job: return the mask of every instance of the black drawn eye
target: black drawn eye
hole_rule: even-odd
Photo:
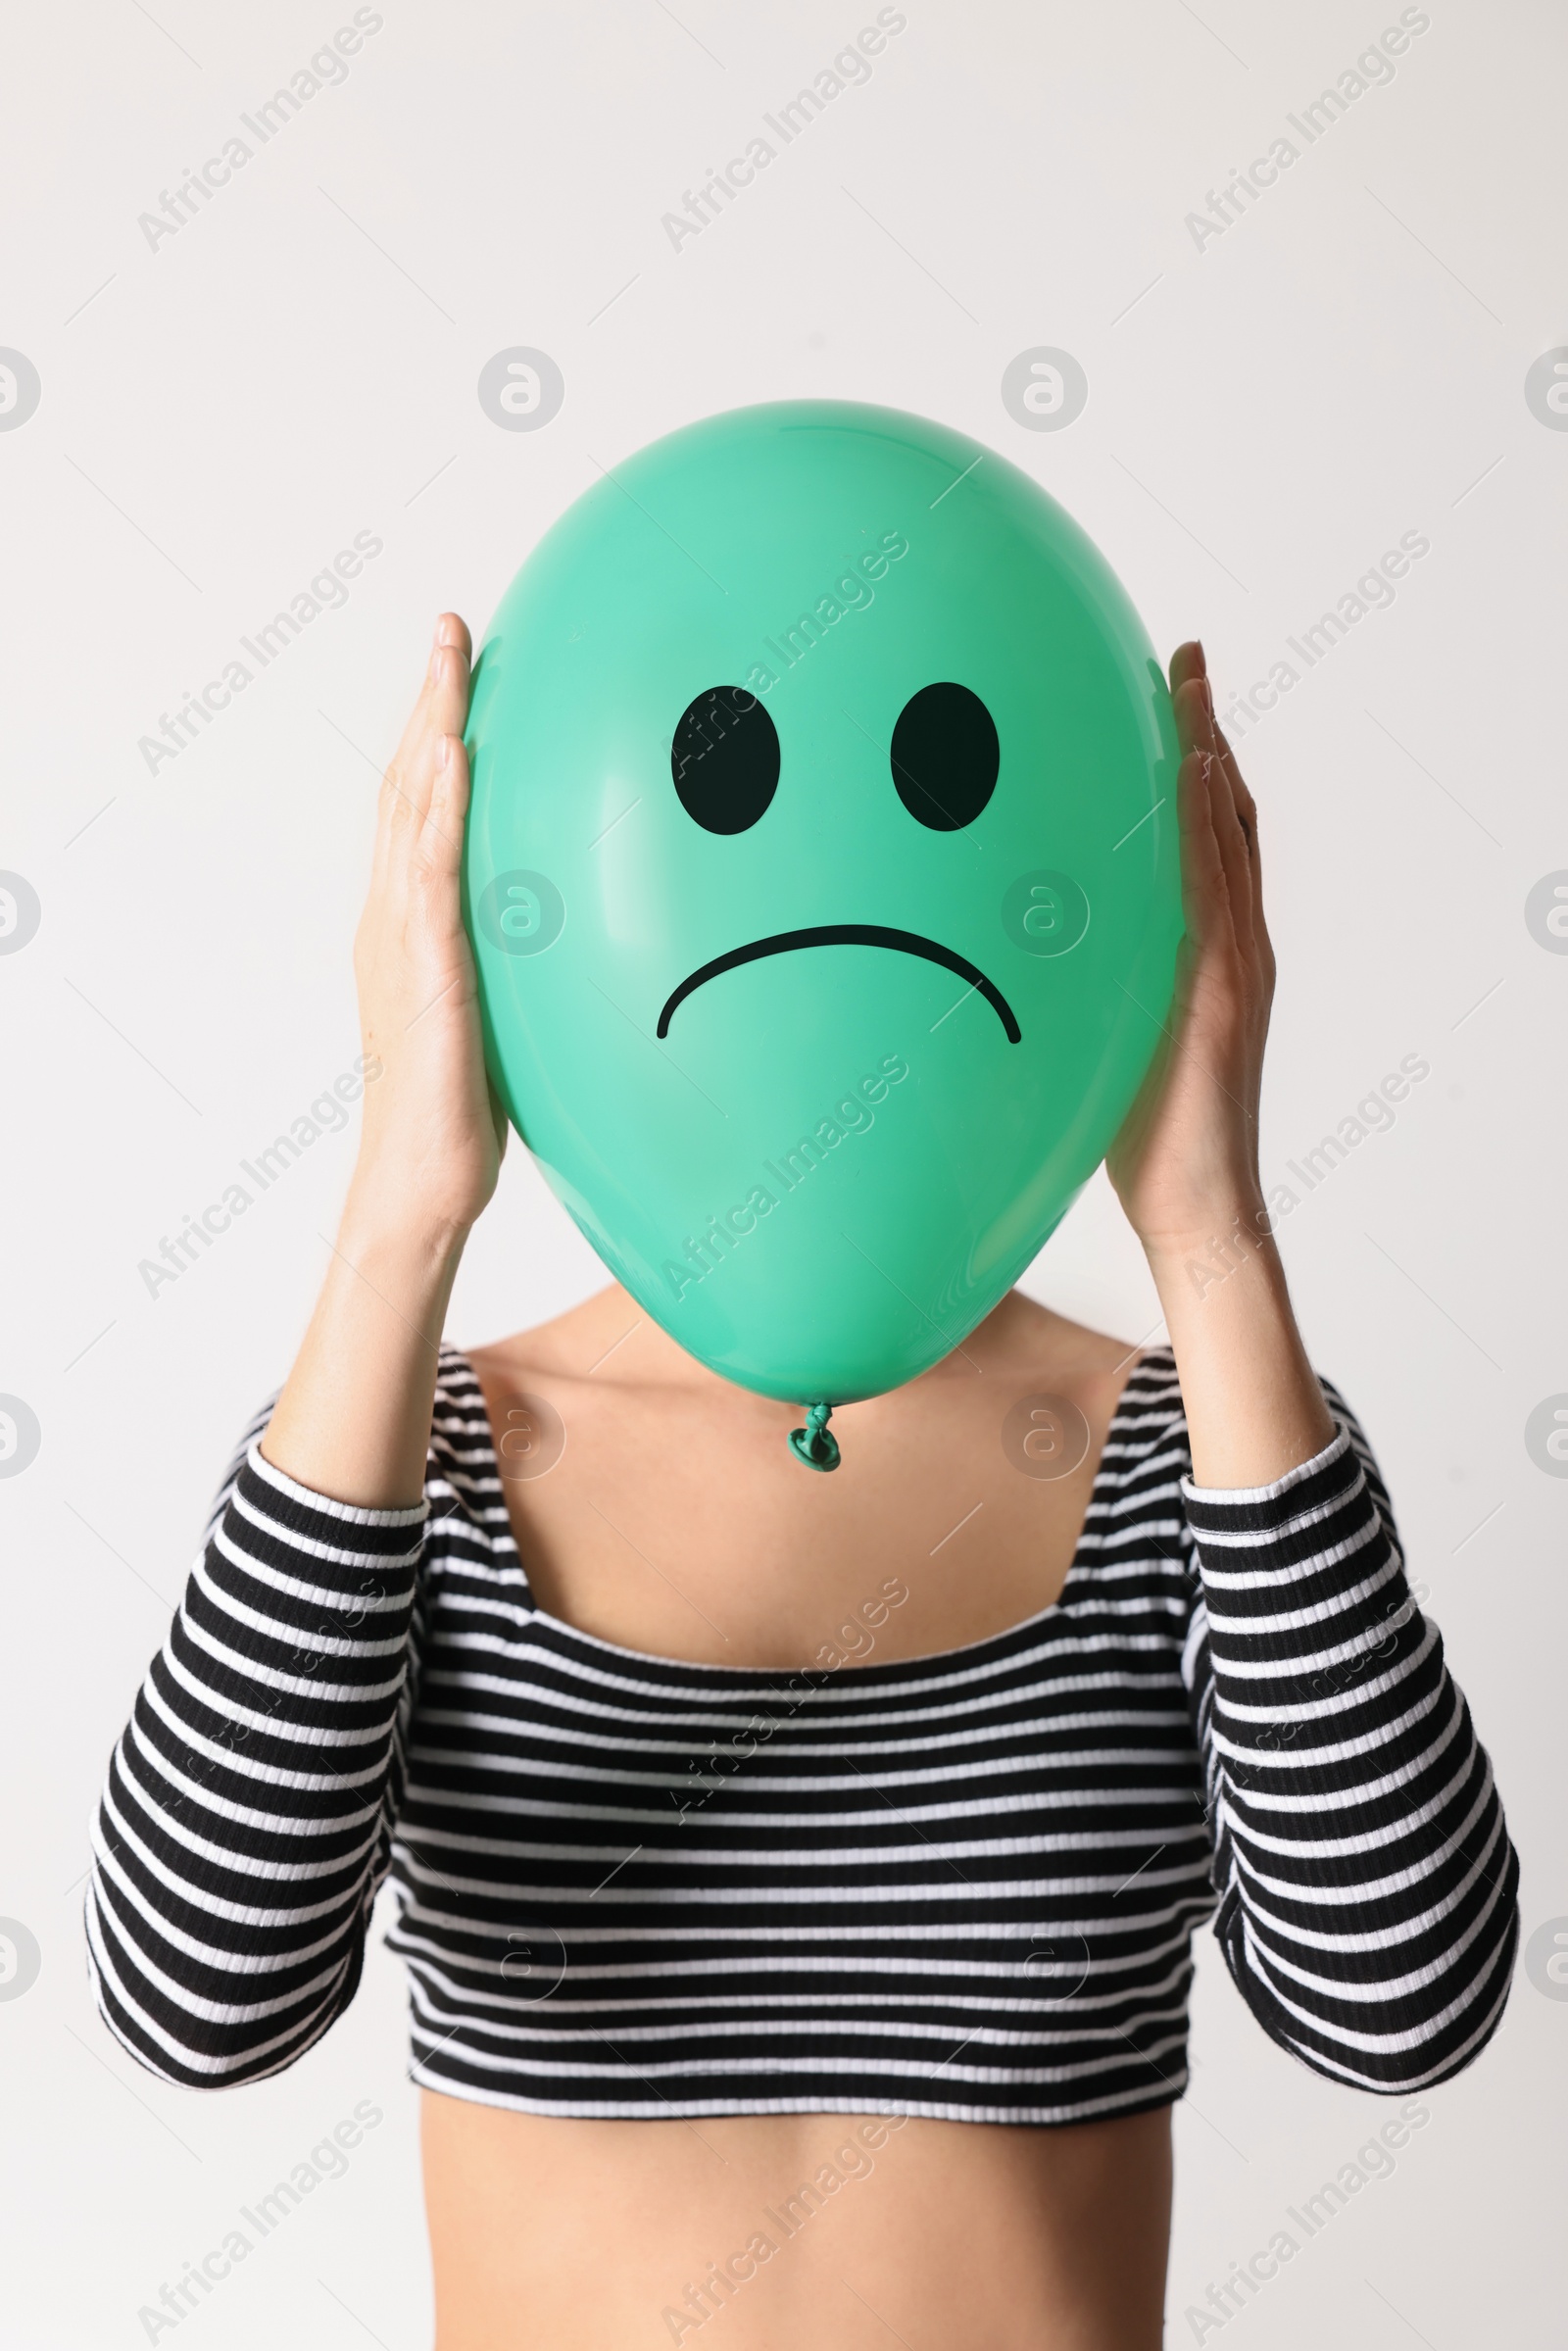
[[[758,698],[738,687],[719,686],[700,694],[686,709],[675,729],[671,749],[671,777],[684,809],[697,823],[714,834],[733,835],[751,828],[766,811],[778,784],[781,761],[780,744],[773,722]]]
[[[934,831],[954,831],[971,823],[985,808],[995,789],[1000,767],[1000,743],[993,719],[980,697],[959,683],[934,683],[918,691],[905,706],[894,728],[891,749],[891,771],[900,798],[908,813]]]

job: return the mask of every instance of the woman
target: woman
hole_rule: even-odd
[[[372,884],[355,949],[368,1072],[362,1146],[333,1260],[297,1364],[231,1467],[183,1606],[112,1763],[87,1907],[92,1969],[110,2029],[166,2081],[220,2087],[282,2070],[319,2038],[356,1991],[372,1896],[390,1869],[410,1974],[440,2351],[613,2351],[716,2332],[731,2348],[984,2344],[996,2351],[1155,2351],[1171,2197],[1170,2104],[1183,2093],[1191,1930],[1211,1913],[1236,1983],[1268,2035],[1330,2079],[1386,2094],[1425,2089],[1468,2064],[1499,2021],[1516,1942],[1515,1867],[1484,1750],[1406,1583],[1385,1489],[1354,1417],[1306,1362],[1260,1198],[1255,1120],[1272,981],[1252,802],[1218,728],[1198,644],[1173,659],[1186,928],[1171,1030],[1108,1164],[1157,1285],[1170,1344],[1140,1354],[1011,1294],[948,1359],[899,1392],[839,1408],[843,1468],[808,1477],[779,1440],[798,1411],[732,1387],[689,1358],[612,1286],[554,1322],[465,1357],[440,1341],[463,1243],[495,1189],[505,1125],[487,1086],[459,893],[470,640],[450,614],[381,797]],[[1000,1433],[1019,1397],[1037,1397],[1045,1437],[1087,1423],[1089,1450],[1069,1475],[1019,1475]],[[537,1448],[554,1413],[569,1440],[548,1477]]]

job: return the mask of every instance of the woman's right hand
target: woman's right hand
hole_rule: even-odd
[[[385,777],[380,798],[371,885],[354,946],[366,1066],[360,1152],[343,1217],[309,1329],[261,1444],[265,1460],[310,1491],[360,1507],[410,1509],[423,1492],[445,1316],[468,1230],[495,1191],[507,1129],[484,1066],[473,957],[461,920],[460,874],[469,777],[462,734],[468,709],[470,639],[462,619],[447,613],[439,620],[424,688]]]
[[[381,787],[370,889],[355,940],[354,958],[367,1070],[360,1152],[350,1195],[348,1227],[399,1234],[437,1247],[461,1241],[494,1194],[507,1136],[507,1120],[490,1088],[483,1058],[474,963],[461,915],[460,868],[470,779],[463,735],[469,702],[471,641],[463,619],[449,612],[439,618],[425,683]]]

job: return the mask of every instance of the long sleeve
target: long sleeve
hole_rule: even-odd
[[[94,1832],[94,1860],[85,1902],[89,1972],[103,2016],[116,2036],[152,2072],[186,2086],[224,2086],[281,2071],[320,2038],[358,1988],[369,1910],[386,1870],[401,1763],[399,1713],[409,1675],[427,1499],[411,1509],[359,1509],[306,1491],[262,1458],[254,1430],[223,1485],[171,1635],[151,1665],[111,1763]]]
[[[1203,1600],[1196,1611],[1187,1666],[1205,1771],[1219,1902],[1214,1926],[1238,1987],[1270,2036],[1318,2072],[1377,2092],[1405,2092],[1449,2079],[1476,2055],[1500,2021],[1518,1936],[1517,1869],[1487,1754],[1476,1740],[1467,1704],[1445,1665],[1442,1638],[1411,1597],[1387,1494],[1361,1430],[1334,1388],[1322,1383],[1338,1431],[1324,1451],[1266,1488],[1223,1492],[1181,1482]]]

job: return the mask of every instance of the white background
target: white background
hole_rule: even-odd
[[[1309,1347],[1364,1418],[1500,1784],[1523,1861],[1525,1933],[1568,1911],[1561,1786],[1564,1483],[1526,1454],[1526,1414],[1568,1384],[1561,1240],[1563,957],[1526,931],[1526,892],[1568,861],[1560,711],[1565,435],[1526,407],[1526,367],[1568,335],[1562,207],[1563,21],[1545,6],[1432,0],[1429,30],[1241,220],[1199,251],[1185,219],[1397,18],[1382,1],[1135,0],[1101,9],[906,0],[907,27],[718,221],[673,252],[660,219],[871,20],[849,1],[628,0],[577,9],[384,2],[382,29],[193,221],[151,251],[137,220],[348,20],[322,0],[239,12],[197,0],[87,0],[11,17],[0,145],[8,217],[0,337],[40,370],[38,413],[1,440],[6,814],[0,857],[42,900],[37,937],[0,963],[7,1129],[0,1383],[39,1416],[38,1458],[0,1488],[5,1620],[0,1909],[38,1938],[39,1980],[0,2008],[5,2345],[51,2351],[143,2342],[136,2312],[365,2097],[386,2122],[181,2327],[181,2344],[427,2345],[428,2288],[398,1969],[377,1946],[353,2012],[286,2077],[208,2097],[164,2087],[118,2049],[88,2005],[79,1915],[88,1823],[109,1751],[184,1580],[210,1495],[239,1429],[285,1373],[321,1270],[354,1134],[326,1138],[177,1284],[149,1298],[136,1265],[350,1064],[358,1048],[348,951],[366,875],[375,788],[443,606],[481,624],[539,531],[616,460],[688,418],[765,398],[836,395],[925,411],[1007,454],[1066,503],[1121,573],[1160,649],[1200,632],[1223,696],[1251,682],[1405,530],[1432,552],[1246,739],[1282,973],[1265,1104],[1265,1174],[1311,1147],[1408,1053],[1432,1075],[1291,1217],[1282,1236]],[[1223,2329],[1226,2345],[1556,2349],[1568,2015],[1520,1972],[1504,2031],[1399,2156]],[[1312,2076],[1263,2039],[1201,1937],[1192,2094],[1181,2107],[1169,2341],[1197,2339],[1184,2311],[1348,2159],[1390,2109]],[[597,1264],[516,1149],[460,1280],[449,1333],[469,1344],[547,1317],[598,1286]],[[150,776],[136,746],[361,529],[384,554],[193,746]],[[1030,1290],[1133,1341],[1156,1316],[1138,1252],[1097,1182],[1030,1274]],[[1031,345],[1065,347],[1088,370],[1088,409],[1062,432],[1025,431],[1001,404],[1003,367]],[[515,344],[542,346],[564,370],[565,405],[542,431],[500,431],[475,398],[480,367]]]

